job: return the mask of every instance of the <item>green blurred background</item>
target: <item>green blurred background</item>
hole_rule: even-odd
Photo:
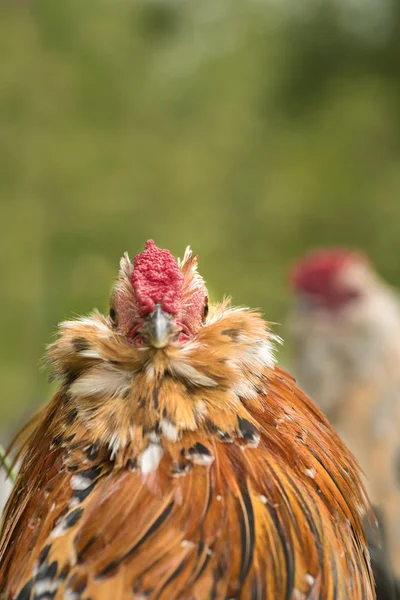
[[[60,320],[98,308],[106,311],[109,292],[122,252],[137,253],[148,237],[180,256],[188,243],[201,255],[201,269],[215,299],[231,293],[235,303],[261,307],[268,319],[283,323],[289,302],[285,274],[292,260],[311,246],[343,244],[367,250],[383,276],[400,288],[400,0],[11,0],[0,0],[0,155],[1,243],[0,436],[5,439],[37,404],[47,399],[52,390],[39,369],[40,359]]]

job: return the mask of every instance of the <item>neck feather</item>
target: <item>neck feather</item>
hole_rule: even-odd
[[[260,410],[269,374],[274,367],[272,335],[258,314],[245,310],[236,310],[217,307],[212,312],[209,324],[201,329],[193,341],[180,345],[173,345],[160,351],[149,348],[135,348],[107,326],[107,322],[100,314],[94,313],[91,317],[61,324],[60,338],[49,348],[48,355],[54,367],[55,376],[61,379],[61,403],[57,421],[58,435],[73,439],[75,444],[82,442],[106,446],[116,464],[129,460],[139,461],[145,471],[155,468],[168,447],[188,436],[201,433],[205,435],[205,439],[216,438],[226,441],[241,440],[242,444],[257,445],[259,437],[257,425],[248,410]]]

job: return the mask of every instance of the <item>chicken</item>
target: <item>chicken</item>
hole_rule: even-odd
[[[0,543],[0,585],[4,600],[90,599],[205,600],[239,599],[246,600],[356,600],[376,598],[362,518],[371,513],[355,460],[321,413],[288,375],[274,364],[274,335],[256,311],[230,308],[227,302],[209,307],[205,283],[197,271],[197,259],[188,248],[182,263],[150,241],[132,263],[125,254],[106,317],[95,310],[90,316],[61,324],[58,339],[48,348],[48,357],[60,389],[42,413],[16,438],[22,467],[4,514]]]
[[[386,526],[389,550],[396,573],[400,575],[400,307],[396,294],[378,277],[367,258],[358,252],[337,248],[312,252],[294,266],[290,278],[295,300],[289,324],[293,338],[295,374],[307,393],[315,400],[358,460],[366,476],[366,485],[372,501],[381,507],[383,520]]]

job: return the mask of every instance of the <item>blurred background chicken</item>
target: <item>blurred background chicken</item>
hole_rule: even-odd
[[[289,324],[293,342],[294,369],[300,384],[318,404],[355,455],[366,475],[365,481],[373,502],[381,507],[392,561],[400,575],[400,315],[400,305],[396,293],[378,276],[365,255],[341,247],[311,252],[295,264],[291,272],[290,279],[293,295],[293,306]]]
[[[58,339],[50,346],[48,356],[61,387],[52,400],[19,437],[22,466],[4,515],[0,543],[0,586],[5,600],[81,598],[105,599],[194,600],[237,598],[244,600],[272,600],[318,598],[326,600],[372,600],[375,596],[362,518],[372,519],[354,459],[323,416],[286,373],[275,365],[272,333],[256,311],[230,308],[227,303],[209,306],[207,289],[197,270],[197,260],[188,249],[182,262],[177,263],[169,252],[149,241],[132,263],[125,254],[106,318],[96,310],[88,317],[62,323]]]

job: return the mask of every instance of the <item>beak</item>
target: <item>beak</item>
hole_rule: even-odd
[[[144,327],[151,345],[155,348],[163,348],[167,346],[170,340],[171,336],[178,333],[180,329],[171,319],[171,315],[165,312],[161,309],[160,305],[156,305],[155,309],[149,317],[147,322]]]

